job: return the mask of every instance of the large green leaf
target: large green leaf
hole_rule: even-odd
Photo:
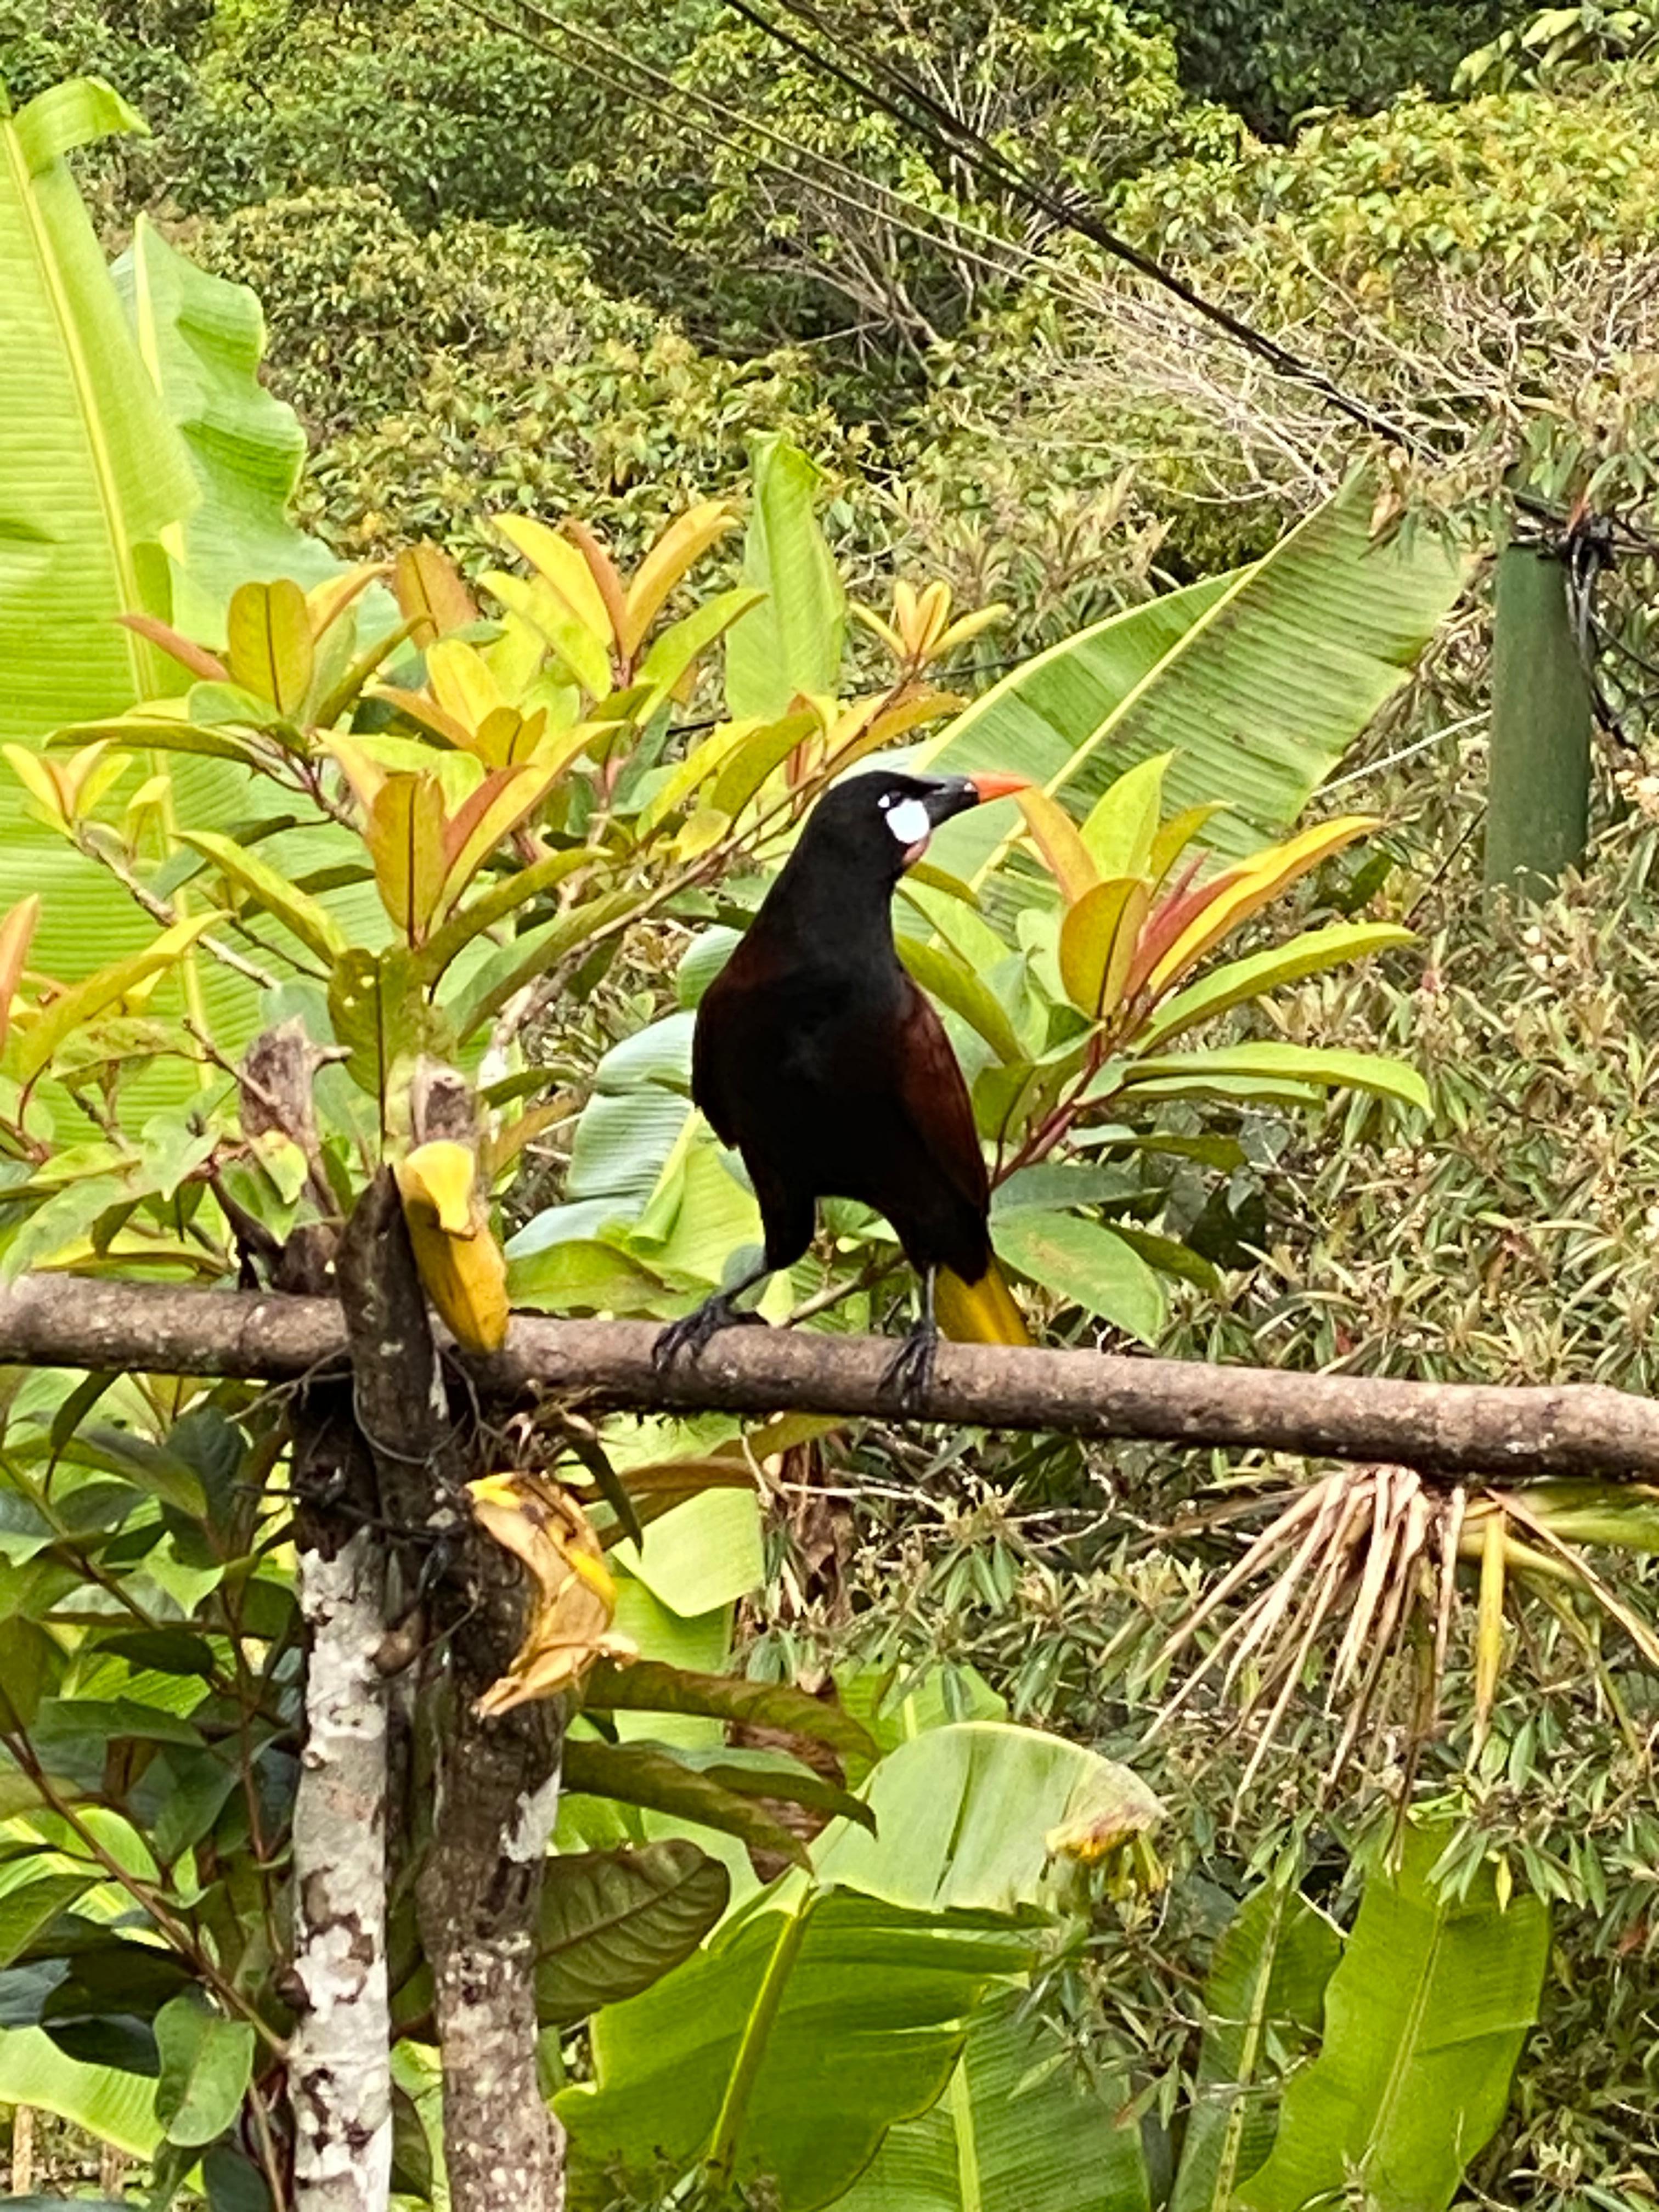
[[[1036,1211],[998,1217],[995,1243],[1001,1257],[1015,1270],[1146,1342],[1154,1343],[1162,1331],[1166,1312],[1163,1285],[1146,1260],[1111,1227],[1071,1214]]]
[[[804,1889],[786,1906],[775,1887],[729,1922],[705,1950],[639,1997],[598,2014],[592,2027],[595,2082],[565,2090],[556,2107],[569,2132],[572,2212],[611,2201],[619,2179],[642,2196],[699,2164],[747,2189],[766,2188],[778,2212],[810,2212],[838,2198],[874,2154],[888,2126],[927,2110],[951,2078],[968,2021],[990,1983],[1030,1965],[1033,1935],[981,1920],[909,1910],[842,1890]]]
[[[159,654],[115,617],[141,608],[167,618],[171,611],[163,535],[184,519],[198,495],[189,458],[146,373],[64,154],[104,134],[145,128],[135,112],[99,79],[73,79],[0,123],[0,739],[36,742],[58,725],[118,714],[167,682]],[[155,932],[113,883],[25,814],[8,770],[0,805],[0,882],[41,892],[45,909],[33,957],[47,972],[85,973]]]
[[[615,1547],[615,1559],[675,1613],[689,1618],[701,1616],[750,1594],[765,1577],[758,1504],[751,1491],[708,1490],[649,1523],[642,1548],[625,1538]]]
[[[1326,1989],[1324,2041],[1317,2060],[1288,2084],[1273,2154],[1237,2195],[1247,2212],[1298,2212],[1310,2202],[1346,2202],[1357,2184],[1370,2212],[1440,2212],[1455,2197],[1466,2166],[1501,2121],[1516,2063],[1536,2014],[1550,1943],[1547,1907],[1537,1897],[1517,1897],[1500,1909],[1492,1870],[1483,1868],[1468,1897],[1455,1903],[1437,1895],[1427,1879],[1444,1840],[1444,1831],[1409,1830],[1397,1880],[1379,1873],[1370,1879],[1345,1955]]]
[[[751,511],[745,539],[742,580],[767,597],[732,626],[726,641],[726,709],[733,720],[753,716],[769,722],[785,714],[797,695],[833,695],[837,691],[845,626],[845,594],[814,511],[823,474],[805,454],[775,434],[757,439],[753,448]]]
[[[1055,2064],[1058,2051],[1036,2023],[1020,2019],[1012,2003],[988,2008],[975,2021],[945,2095],[924,2116],[891,2129],[872,2161],[840,2202],[843,2212],[1149,2212],[1150,2191],[1139,2125],[1119,2124],[1115,2112],[1128,2094],[1110,2084],[1085,2084],[1073,2067]]]
[[[727,1870],[688,1840],[669,1839],[632,1849],[556,1856],[547,1864],[541,1910],[537,1971],[538,2011],[544,2023],[572,2023],[610,2004],[636,1996],[688,1956],[720,1919],[730,1895]]]
[[[1256,1040],[1230,1046],[1167,1055],[1150,1054],[1132,1063],[1113,1088],[1133,1089],[1145,1095],[1191,1094],[1204,1089],[1219,1097],[1247,1097],[1255,1084],[1291,1083],[1324,1089],[1352,1088],[1402,1103],[1425,1113],[1431,1110],[1431,1096],[1419,1072],[1390,1057],[1328,1048],[1302,1046],[1275,1040]]]
[[[287,577],[307,587],[340,572],[343,565],[324,544],[297,531],[286,513],[305,461],[306,437],[292,409],[276,398],[258,380],[265,336],[263,313],[252,290],[202,270],[164,240],[145,216],[138,216],[131,250],[115,264],[112,274],[133,323],[142,356],[165,411],[182,439],[204,496],[168,541],[174,556],[173,623],[188,635],[222,646],[229,594],[244,580]]]
[[[696,1671],[643,1658],[626,1666],[603,1661],[586,1676],[582,1701],[585,1710],[648,1711],[709,1717],[750,1726],[789,1731],[819,1741],[853,1758],[874,1759],[876,1744],[861,1723],[841,1707],[790,1685]]]
[[[646,1741],[614,1744],[573,1734],[565,1745],[563,1772],[565,1784],[573,1793],[611,1798],[628,1805],[670,1815],[676,1822],[704,1826],[738,1838],[744,1844],[805,1863],[799,1840],[750,1796],[728,1789],[713,1775],[700,1772],[675,1753]]]
[[[1164,789],[1170,811],[1222,798],[1229,809],[1205,827],[1202,842],[1224,854],[1253,851],[1292,822],[1345,751],[1405,678],[1462,586],[1464,567],[1426,535],[1381,546],[1370,535],[1373,484],[1362,472],[1300,525],[1264,561],[1102,622],[1011,673],[917,752],[918,763],[945,771],[1000,769],[1028,775],[1083,816],[1125,769],[1165,750],[1173,754]],[[1019,825],[967,815],[940,833],[934,853],[940,865],[976,878],[996,863]]]
[[[1294,1890],[1272,1883],[1255,1890],[1239,1908],[1218,1945],[1205,1991],[1205,2026],[1196,2084],[1170,2212],[1229,2212],[1239,2179],[1261,2166],[1271,2147],[1276,2116],[1267,2100],[1279,2078],[1317,2037],[1325,1988],[1341,1954],[1341,1937],[1331,1922]]]
[[[806,2212],[838,2197],[868,2161],[889,2125],[926,2111],[949,2081],[968,2021],[990,1982],[1027,1968],[1065,1886],[1048,1873],[1052,1831],[1155,1803],[1132,1775],[1090,1751],[1031,1729],[974,1723],[937,1730],[906,1743],[876,1767],[865,1792],[878,1832],[836,1820],[814,1845],[812,1874],[790,1873],[732,1916],[707,1948],[639,1999],[599,2014],[593,2027],[597,2083],[562,2097],[560,2112],[571,2130],[574,2207],[599,2200],[602,2176],[625,2177],[641,2191],[701,2162],[741,2184],[772,2183],[780,2212]]]
[[[1056,1869],[1048,1843],[1053,1833],[1116,1808],[1155,1809],[1156,1802],[1130,1771],[1081,1746],[1030,1728],[981,1720],[933,1729],[900,1746],[874,1768],[865,1793],[876,1819],[876,1832],[839,1820],[825,1830],[812,1853],[817,1876],[908,1907],[1011,1911],[1059,1906],[1069,1882],[1065,1868]]]
[[[259,385],[260,317],[251,294],[195,270],[140,220],[126,273],[131,320],[61,154],[104,131],[144,127],[112,91],[94,80],[77,80],[46,94],[0,129],[7,159],[0,166],[0,737],[38,744],[55,727],[106,720],[184,681],[177,665],[116,617],[139,610],[217,636],[231,586],[262,568],[313,582],[340,565],[283,520],[304,442],[294,416]],[[44,969],[72,981],[150,941],[155,927],[115,880],[25,812],[8,770],[0,790],[0,881],[26,882],[44,896],[34,957]],[[220,761],[197,758],[173,764],[174,811],[202,825],[243,812],[246,775]],[[190,982],[228,1048],[252,1026],[251,993],[198,955]],[[179,1061],[144,1079],[141,1102],[153,1107],[197,1086],[197,1073]],[[290,875],[304,866],[292,844],[281,855]]]
[[[193,1990],[173,1998],[157,2013],[154,2024],[161,2068],[155,2092],[155,2110],[171,2142],[197,2148],[215,2141],[234,2120],[251,2076],[254,2051],[254,2030],[249,2021],[228,2019],[216,2013]]]
[[[155,2081],[143,2075],[70,2058],[40,2028],[0,2029],[0,2102],[47,2110],[137,2157],[148,2158],[155,2148],[161,2131],[154,2112]]]
[[[58,85],[0,125],[0,736],[33,738],[59,723],[118,711],[149,689],[157,665],[151,647],[113,621],[120,611],[145,607],[164,617],[170,611],[161,538],[195,503],[198,490],[189,459],[145,373],[64,154],[108,133],[144,130],[142,119],[103,82],[88,77]]]

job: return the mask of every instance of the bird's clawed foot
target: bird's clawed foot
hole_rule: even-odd
[[[653,1349],[653,1366],[659,1372],[665,1371],[683,1352],[696,1357],[715,1334],[728,1327],[744,1325],[768,1325],[759,1312],[737,1309],[732,1294],[718,1292],[683,1318],[660,1330]]]
[[[884,1391],[894,1390],[904,1402],[913,1402],[925,1396],[932,1386],[939,1339],[939,1329],[930,1316],[918,1322],[896,1351],[883,1373],[880,1387]]]

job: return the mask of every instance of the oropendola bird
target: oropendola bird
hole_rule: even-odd
[[[761,1318],[735,1306],[744,1291],[803,1256],[813,1235],[817,1200],[834,1195],[862,1201],[887,1218],[923,1283],[922,1315],[887,1372],[906,1392],[927,1385],[940,1328],[957,1340],[1029,1344],[1019,1311],[996,1265],[988,1231],[989,1184],[963,1077],[939,1017],[902,964],[892,938],[891,896],[905,869],[921,856],[936,826],[961,811],[1023,787],[1024,780],[1010,776],[932,777],[880,769],[847,779],[824,793],[741,943],[702,1000],[693,1035],[692,1096],[723,1143],[739,1151],[759,1204],[765,1239],[761,1265],[659,1334],[654,1357],[664,1366],[683,1350],[699,1351],[720,1328]]]

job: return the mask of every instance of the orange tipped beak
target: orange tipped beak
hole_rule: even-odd
[[[967,780],[975,788],[981,803],[1009,796],[1030,787],[1030,780],[1020,776],[993,774],[970,775]]]

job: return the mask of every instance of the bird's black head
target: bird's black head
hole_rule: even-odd
[[[974,777],[921,775],[878,769],[845,779],[828,790],[817,804],[796,849],[802,862],[891,885],[925,850],[933,830],[956,814],[1023,787],[1024,779],[988,775]]]

